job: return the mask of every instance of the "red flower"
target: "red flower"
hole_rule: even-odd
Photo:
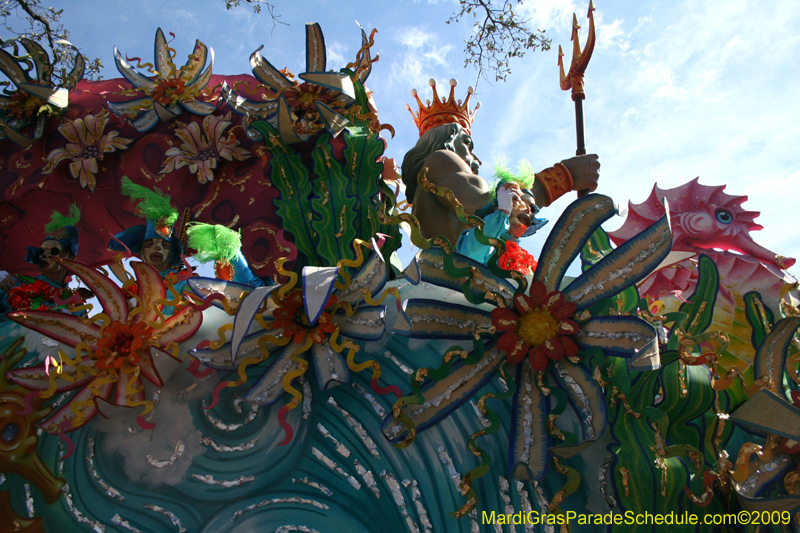
[[[509,240],[505,242],[505,250],[498,260],[499,267],[508,271],[516,271],[524,275],[532,273],[537,268],[537,263],[533,255],[520,247],[517,242]]]
[[[324,342],[326,333],[331,334],[336,331],[337,327],[332,321],[328,310],[336,303],[337,299],[334,295],[330,296],[325,306],[325,310],[321,313],[314,326],[309,326],[307,317],[303,307],[303,295],[301,290],[292,290],[284,298],[279,300],[280,307],[273,312],[274,321],[273,328],[278,329],[283,329],[283,334],[287,337],[291,336],[296,344],[303,344],[307,333],[315,343],[320,344]]]
[[[36,96],[19,89],[17,92],[12,95],[9,103],[6,109],[7,116],[21,120],[29,118],[37,114],[40,108],[48,103]]]
[[[122,287],[123,290],[128,298],[134,298],[138,293],[138,286],[134,281],[126,286]]]
[[[563,357],[575,357],[578,352],[578,347],[571,337],[579,331],[579,326],[568,318],[575,312],[576,303],[566,301],[563,293],[556,291],[547,294],[544,283],[536,281],[531,284],[527,295],[520,294],[514,297],[516,312],[509,308],[497,308],[492,311],[492,323],[498,331],[504,332],[497,342],[497,348],[507,352],[507,360],[513,364],[519,363],[527,353],[533,367],[537,370],[543,371],[547,368],[549,360],[557,361]]]
[[[44,281],[36,279],[33,283],[25,284],[13,288],[8,291],[8,301],[11,307],[15,310],[37,309],[43,306],[47,303],[53,303],[53,299],[56,293],[56,289]],[[40,299],[34,308],[34,301]]]

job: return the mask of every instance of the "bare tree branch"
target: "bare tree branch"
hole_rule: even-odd
[[[33,7],[25,0],[17,0],[19,7],[32,19],[43,25],[45,29],[44,34],[47,37],[51,50],[55,50],[55,44],[53,38],[53,31],[48,20],[40,14],[35,12]],[[35,7],[38,2],[34,2]]]
[[[69,33],[61,23],[62,10],[56,10],[52,7],[44,8],[39,0],[0,0],[0,22],[7,31],[17,37],[24,37],[38,43],[49,50],[52,59],[53,71],[53,83],[60,86],[75,60],[76,52],[72,47],[57,43],[58,40],[68,40]],[[101,79],[100,71],[102,67],[99,58],[87,59],[85,73],[87,79]]]
[[[493,0],[459,0],[460,10],[447,20],[447,24],[456,23],[470,15],[476,20],[473,25],[473,33],[465,44],[465,66],[472,64],[477,70],[476,86],[481,78],[488,80],[488,75],[493,75],[496,81],[505,81],[507,75],[511,73],[510,62],[512,58],[524,56],[527,50],[550,50],[551,40],[544,36],[545,30],[533,30],[528,27],[529,20],[523,19],[513,11],[514,0],[503,0],[497,3]],[[522,4],[522,0],[517,0],[516,4]]]
[[[288,26],[289,24],[280,20],[280,15],[275,15],[275,5],[265,0],[225,0],[226,8],[227,10],[231,10],[232,8],[240,6],[243,2],[252,8],[254,13],[261,13],[262,5],[266,6],[273,23],[273,33],[278,24]]]

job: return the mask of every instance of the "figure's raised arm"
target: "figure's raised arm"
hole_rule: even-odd
[[[583,192],[587,193],[592,192],[597,188],[598,184],[600,163],[596,154],[587,154],[566,159],[548,168],[536,173],[536,179],[532,191],[539,206],[546,207],[565,194],[571,191]]]

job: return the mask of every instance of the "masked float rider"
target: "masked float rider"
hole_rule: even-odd
[[[109,249],[116,251],[124,251],[126,247],[144,262],[153,267],[165,278],[182,270],[181,256],[183,249],[177,225],[178,211],[171,204],[171,198],[157,189],[151,190],[143,186],[135,184],[127,177],[123,177],[121,190],[124,195],[138,201],[135,209],[137,214],[146,220],[146,224],[133,226],[115,235],[109,243]],[[244,256],[238,251],[230,260],[235,272],[234,281],[254,286],[263,286],[264,282],[252,273]],[[180,293],[187,287],[187,281],[173,281],[176,292]]]
[[[493,188],[494,202],[476,211],[476,215],[484,220],[483,232],[486,237],[503,240],[506,244],[505,251],[498,259],[499,266],[506,270],[515,270],[523,274],[530,274],[535,270],[536,262],[532,255],[518,246],[519,239],[532,235],[547,223],[547,220],[534,217],[539,211],[532,192],[535,177],[528,161],[522,161],[519,176],[513,174],[499,163],[495,173],[496,181]],[[456,251],[486,265],[495,250],[493,246],[481,243],[476,236],[476,228],[470,228],[459,235],[456,246]]]
[[[79,231],[76,226],[80,219],[80,208],[72,203],[66,216],[56,211],[51,214],[51,221],[44,227],[46,236],[39,247],[28,246],[25,260],[39,267],[40,275],[33,277],[12,275],[5,271],[0,271],[0,312],[28,309],[65,309],[82,304],[85,297],[91,296],[88,290],[82,289],[83,294],[68,288],[68,271],[54,258],[61,258],[74,260],[78,252],[79,238]],[[85,315],[85,311],[74,313],[81,316]],[[63,302],[70,299],[70,303],[58,303]]]
[[[406,195],[412,206],[412,212],[419,222],[422,235],[427,239],[441,234],[452,243],[458,243],[460,235],[471,228],[457,219],[454,206],[446,199],[418,186],[418,175],[423,168],[427,168],[427,180],[437,186],[450,188],[467,214],[478,214],[485,219],[490,213],[501,212],[493,222],[503,230],[502,236],[513,238],[525,235],[531,227],[537,228],[537,219],[532,217],[540,206],[548,206],[569,191],[592,191],[596,189],[600,164],[596,155],[584,155],[570,158],[537,173],[529,190],[509,185],[498,187],[496,203],[493,192],[484,178],[478,175],[481,162],[473,153],[471,126],[475,111],[469,109],[468,103],[474,90],[470,87],[464,102],[456,102],[454,92],[457,82],[452,79],[449,99],[440,99],[437,93],[435,80],[429,80],[433,91],[433,104],[423,105],[415,90],[411,92],[417,101],[420,110],[417,115],[407,106],[419,130],[420,138],[415,147],[405,155],[402,167],[402,177],[406,187]],[[464,238],[459,250],[482,262],[492,255],[479,247],[465,244],[471,239]]]

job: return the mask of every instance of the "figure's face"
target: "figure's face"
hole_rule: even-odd
[[[70,254],[58,240],[48,239],[43,242],[41,246],[43,252],[38,265],[41,273],[51,278],[54,278],[66,271],[63,266],[53,260],[53,257],[69,258]]]
[[[173,248],[172,243],[163,239],[157,238],[155,239],[149,239],[144,242],[141,251],[141,256],[144,262],[153,267],[160,272],[166,270],[170,267]]]
[[[474,145],[471,137],[465,130],[461,130],[454,140],[455,151],[470,167],[474,174],[478,174],[481,162],[472,152]]]
[[[535,198],[531,195],[529,191],[523,190],[520,195],[522,202],[515,201],[513,207],[511,214],[509,218],[510,226],[508,233],[516,238],[520,238],[532,224],[532,206],[535,205]]]

